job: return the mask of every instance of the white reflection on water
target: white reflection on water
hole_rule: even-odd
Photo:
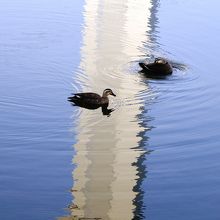
[[[144,105],[143,96],[150,99],[152,96],[150,89],[141,79],[137,74],[131,74],[126,67],[130,61],[140,55],[140,51],[139,47],[145,42],[153,42],[146,33],[146,30],[150,32],[152,27],[150,23],[152,4],[150,0],[140,0],[137,5],[133,0],[112,1],[88,0],[85,3],[83,39],[81,53],[81,59],[80,70],[76,79],[80,84],[84,91],[92,91],[100,93],[106,88],[111,88],[118,98],[115,102],[122,100],[130,100],[128,103],[120,106],[112,113],[111,117],[103,117],[99,110],[94,111],[82,110],[78,120],[78,133],[77,137],[78,141],[74,146],[77,153],[73,160],[77,167],[73,172],[74,183],[73,192],[73,202],[76,206],[72,211],[72,216],[91,218],[112,219],[133,219],[136,207],[135,202],[138,192],[134,190],[136,188],[139,174],[138,161],[145,152],[145,150],[140,148],[140,144],[143,138],[140,134],[151,128],[144,127],[138,116],[141,115]],[[110,102],[114,105],[114,99]]]

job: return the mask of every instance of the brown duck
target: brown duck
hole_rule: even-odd
[[[87,93],[79,93],[73,94],[73,96],[68,98],[68,102],[69,101],[75,104],[74,105],[85,108],[90,109],[96,109],[100,107],[104,107],[107,108],[109,103],[108,95],[116,96],[111,89],[105,89],[103,92],[102,96],[101,96],[98,94],[89,92]]]
[[[147,76],[154,78],[161,78],[172,74],[173,70],[172,66],[169,62],[169,61],[163,58],[156,58],[154,62],[146,64],[147,63],[141,62],[139,63],[140,67],[142,67],[141,73],[142,72]]]

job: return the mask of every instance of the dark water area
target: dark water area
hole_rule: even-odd
[[[160,220],[164,219],[217,220],[220,215],[219,206],[220,199],[219,124],[220,120],[218,63],[219,52],[218,39],[220,32],[218,13],[220,3],[216,0],[207,1],[157,0],[142,0],[138,2],[132,0],[112,1],[89,0],[79,1],[36,1],[16,0],[12,2],[4,0],[0,3],[0,125],[0,219],[8,220],[15,219],[29,220],[56,219],[64,220],[94,218],[118,220],[125,219],[141,219]],[[117,97],[110,97],[110,108],[115,109],[108,115],[103,115],[102,109],[90,110],[71,105],[66,99],[74,92],[94,92],[101,94],[105,88],[111,88]],[[151,61],[156,57],[166,57],[176,66],[172,75],[163,80],[150,79],[139,73],[138,61],[144,60]]]

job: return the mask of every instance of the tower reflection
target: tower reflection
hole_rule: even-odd
[[[77,133],[77,142],[74,146],[76,153],[72,161],[76,166],[73,172],[74,185],[72,190],[73,198],[73,204],[70,208],[71,216],[60,219],[110,219],[115,220],[120,219],[141,219],[142,198],[141,180],[146,177],[146,168],[143,164],[145,157],[148,152],[145,146],[147,140],[146,133],[150,128],[144,118],[143,114],[145,107],[144,103],[149,96],[152,96],[150,89],[146,83],[136,74],[129,73],[129,70],[125,68],[130,61],[137,58],[140,54],[140,47],[144,42],[148,42],[152,43],[149,33],[153,30],[152,25],[152,11],[154,8],[154,2],[147,0],[141,0],[137,2],[132,0],[111,1],[105,0],[95,0],[91,1],[85,0],[83,43],[81,50],[81,56],[82,56],[79,73],[75,79],[79,82],[83,90],[88,90],[100,92],[107,87],[113,88],[121,99],[115,105],[116,110],[111,117],[100,117],[100,112],[94,111],[82,110],[78,120]]]

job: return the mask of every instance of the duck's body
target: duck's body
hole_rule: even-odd
[[[146,75],[150,77],[157,78],[164,77],[168,75],[171,75],[173,71],[172,66],[166,59],[162,58],[156,58],[154,62],[153,63],[149,63],[147,64],[143,62],[140,62],[139,64],[142,68],[141,72],[145,73]]]
[[[100,107],[107,107],[109,103],[108,95],[111,95],[116,96],[112,91],[111,89],[106,89],[103,91],[103,95],[101,97],[99,94],[88,92],[90,93],[78,93],[74,94],[74,96],[68,98],[69,101],[74,103],[76,105],[84,108],[91,109],[96,109]]]

